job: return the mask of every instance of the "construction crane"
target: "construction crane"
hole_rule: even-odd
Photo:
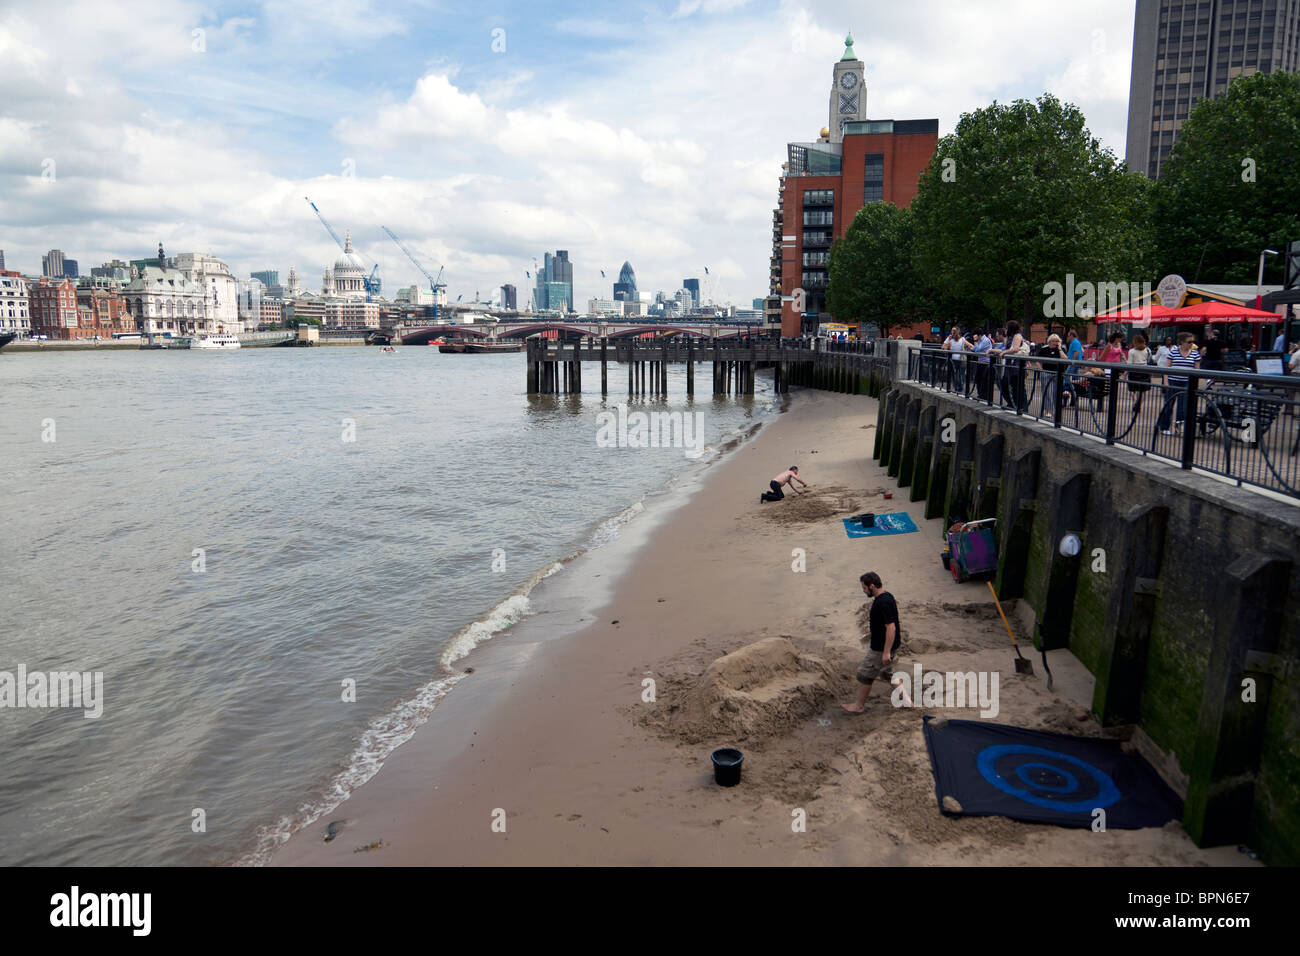
[[[446,285],[441,283],[441,276],[446,266],[441,267],[436,278],[426,269],[407,246],[387,226],[381,226],[387,235],[392,239],[429,282],[434,299],[435,318],[437,314],[437,305],[439,297],[439,289],[445,289]]]
[[[383,232],[389,233],[389,238],[398,244],[398,248],[406,253],[407,259],[411,260],[429,282],[429,290],[433,295],[433,315],[436,320],[438,316],[438,290],[448,287],[442,282],[442,271],[447,268],[446,265],[438,265],[438,277],[434,278],[415,255],[402,240],[398,238],[394,232],[386,226],[382,226]]]
[[[366,294],[366,302],[372,302],[378,288],[377,275],[378,263],[376,263],[369,276],[365,276],[364,268],[362,264],[353,253],[349,245],[342,241],[315,204],[309,197],[304,197],[318,217],[329,234],[355,267],[362,273],[362,281]]]

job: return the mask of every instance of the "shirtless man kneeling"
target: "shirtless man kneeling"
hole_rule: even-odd
[[[795,487],[795,481],[807,488],[808,484],[798,477],[798,469],[795,465],[777,475],[770,483],[771,491],[760,494],[760,503],[783,500],[785,496],[780,486],[788,484],[794,494],[804,494]]]

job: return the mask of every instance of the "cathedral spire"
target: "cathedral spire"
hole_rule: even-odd
[[[350,239],[350,229],[345,230],[345,246],[344,250],[345,254],[351,254],[353,251],[352,245]]]

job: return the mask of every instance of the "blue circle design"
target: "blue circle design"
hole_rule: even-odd
[[[1016,768],[1016,775],[1029,786],[1037,789],[1055,793],[1070,793],[1076,791],[1079,785],[1077,778],[1068,772],[1043,763],[1026,763]],[[1046,771],[1054,776],[1064,778],[1067,782],[1061,786],[1053,786],[1041,781],[1030,780],[1026,775],[1026,771],[1032,768],[1038,768]]]
[[[987,781],[1001,791],[1036,806],[1061,812],[1088,813],[1095,809],[1107,807],[1122,799],[1122,793],[1107,774],[1090,764],[1064,753],[1027,745],[994,745],[983,749],[977,756],[977,766],[980,773]],[[1035,755],[1065,762],[1091,776],[1098,788],[1097,796],[1087,800],[1068,802],[1041,796],[1017,786],[999,774],[995,765],[998,759],[1013,754]],[[1049,768],[1070,778],[1072,785],[1067,789],[1037,787],[1061,793],[1070,793],[1078,788],[1078,780],[1058,768]]]

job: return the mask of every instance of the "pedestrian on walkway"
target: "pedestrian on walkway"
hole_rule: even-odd
[[[1188,414],[1186,389],[1189,376],[1167,376],[1167,383],[1172,390],[1167,394],[1157,425],[1162,434],[1171,435],[1171,411],[1176,407],[1179,431],[1183,428]],[[1166,359],[1166,368],[1198,369],[1200,365],[1201,355],[1190,332],[1181,332],[1178,337],[1178,347],[1172,351]]]

